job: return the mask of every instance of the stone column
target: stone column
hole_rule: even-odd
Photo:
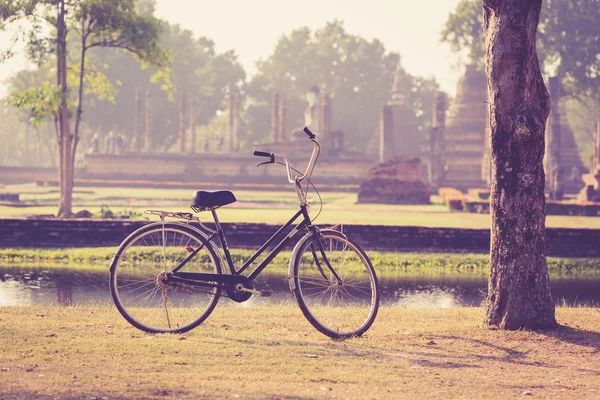
[[[562,180],[565,171],[562,171],[562,167],[560,157],[561,135],[561,122],[559,109],[560,89],[560,82],[558,77],[549,77],[549,90],[551,106],[549,121],[548,125],[547,134],[549,144],[548,147],[548,153],[546,163],[546,174],[549,180],[549,185],[551,198],[557,200],[562,200]]]
[[[288,139],[287,130],[287,104],[285,100],[282,100],[280,104],[279,111],[279,121],[280,141],[285,143]]]
[[[141,146],[141,116],[142,110],[140,90],[136,90],[134,110],[134,128],[133,137],[130,146],[131,151],[136,152],[140,150]]]
[[[146,93],[146,106],[145,125],[144,152],[151,152],[153,147],[152,142],[152,120],[153,116],[152,111],[152,96],[149,90]]]
[[[189,115],[189,121],[190,145],[189,150],[190,154],[195,154],[196,150],[196,110],[197,106],[195,97],[192,97],[190,102]]]
[[[446,104],[446,98],[444,92],[437,92],[436,95],[434,104],[433,117],[430,141],[429,174],[429,180],[433,187],[439,187],[443,179],[445,160],[445,148],[444,143]]]
[[[594,153],[592,163],[592,174],[596,174],[600,168],[600,121],[599,119],[596,123],[596,127],[594,141]]]
[[[387,105],[383,106],[380,118],[379,131],[380,135],[379,158],[379,162],[383,163],[390,160],[395,156],[394,147],[394,133],[393,114],[391,106]]]
[[[186,119],[187,103],[186,94],[187,93],[183,92],[180,99],[179,116],[179,134],[180,148],[180,152],[185,153],[186,151],[186,127],[187,123]]]
[[[234,97],[234,110],[233,133],[233,148],[235,152],[239,152],[240,149],[239,136],[241,125],[240,117],[241,103],[241,96],[237,93]]]
[[[280,105],[279,100],[279,94],[275,93],[273,97],[271,117],[272,121],[271,122],[271,129],[273,136],[273,142],[277,143],[281,141],[280,139],[279,120],[279,109]]]
[[[332,117],[331,102],[331,98],[329,94],[325,94],[323,98],[321,115],[320,132],[321,136],[326,140],[329,145],[331,145],[331,125]]]
[[[229,108],[228,131],[228,148],[229,152],[235,152],[235,96],[232,92],[229,95]]]

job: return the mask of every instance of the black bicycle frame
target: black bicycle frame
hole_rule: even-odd
[[[190,253],[190,255],[171,271],[172,275],[171,280],[178,282],[201,286],[219,286],[214,284],[199,282],[197,281],[208,281],[224,283],[229,282],[235,282],[240,275],[249,268],[252,263],[272,244],[276,241],[279,236],[300,217],[303,218],[269,253],[265,259],[246,277],[251,280],[258,276],[281,251],[286,244],[291,240],[296,233],[311,225],[311,221],[308,213],[307,206],[301,205],[299,211],[285,224],[264,244],[237,270],[234,266],[225,235],[220,225],[215,211],[213,209],[213,217],[215,221],[216,231],[208,238],[207,243],[218,235],[231,273],[231,275],[227,274],[194,273],[186,272],[177,272],[204,247],[204,244]]]

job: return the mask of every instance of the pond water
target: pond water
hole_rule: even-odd
[[[91,302],[112,303],[108,285],[108,269],[95,267],[78,270],[66,268],[18,265],[0,266],[0,306],[15,305],[57,304],[68,305]],[[387,306],[444,308],[464,306],[479,306],[485,299],[487,288],[487,273],[446,273],[442,272],[434,274],[423,272],[400,272],[379,274],[382,291],[382,303]],[[551,277],[551,288],[556,304],[571,306],[575,305],[600,306],[600,276],[584,276],[572,274],[567,276]],[[268,268],[255,282],[255,287],[262,290],[273,290],[273,295],[268,298],[252,297],[246,304],[275,303],[295,300],[289,289],[286,268],[278,268],[277,272],[268,274]],[[237,304],[223,297],[223,303]]]

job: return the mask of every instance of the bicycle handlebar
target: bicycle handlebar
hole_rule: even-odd
[[[289,162],[285,157],[276,155],[274,153],[270,153],[261,151],[254,151],[252,155],[266,157],[270,157],[272,163],[275,160],[281,161],[286,167],[288,179],[289,182],[293,184],[297,182],[299,183],[303,181],[307,176],[311,176],[313,170],[320,151],[320,146],[317,140],[316,135],[312,133],[308,127],[304,127],[303,131],[308,135],[310,139],[313,144],[313,151],[305,172],[302,175],[292,178],[292,172],[290,167]],[[258,165],[266,164],[267,163],[262,163]]]
[[[303,131],[308,135],[311,140],[316,138],[316,136],[312,133],[308,127],[304,127]]]

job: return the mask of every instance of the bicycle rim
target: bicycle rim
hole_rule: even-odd
[[[344,235],[336,231],[322,231],[319,240],[314,236],[308,238],[301,246],[295,258],[293,272],[294,286],[293,290],[299,305],[309,322],[322,333],[334,338],[343,338],[362,335],[372,324],[376,316],[379,303],[378,282],[373,268],[366,254],[354,243]]]
[[[200,324],[212,311],[216,305],[220,294],[220,289],[212,287],[202,287],[169,282],[164,279],[165,272],[169,272],[194,251],[205,244],[205,240],[191,229],[175,224],[156,224],[152,224],[137,231],[124,241],[117,251],[111,265],[110,286],[113,299],[119,311],[131,324],[144,331],[157,333],[162,332],[184,332]],[[211,245],[207,244],[191,259],[186,264],[180,272],[221,273],[220,263]]]

